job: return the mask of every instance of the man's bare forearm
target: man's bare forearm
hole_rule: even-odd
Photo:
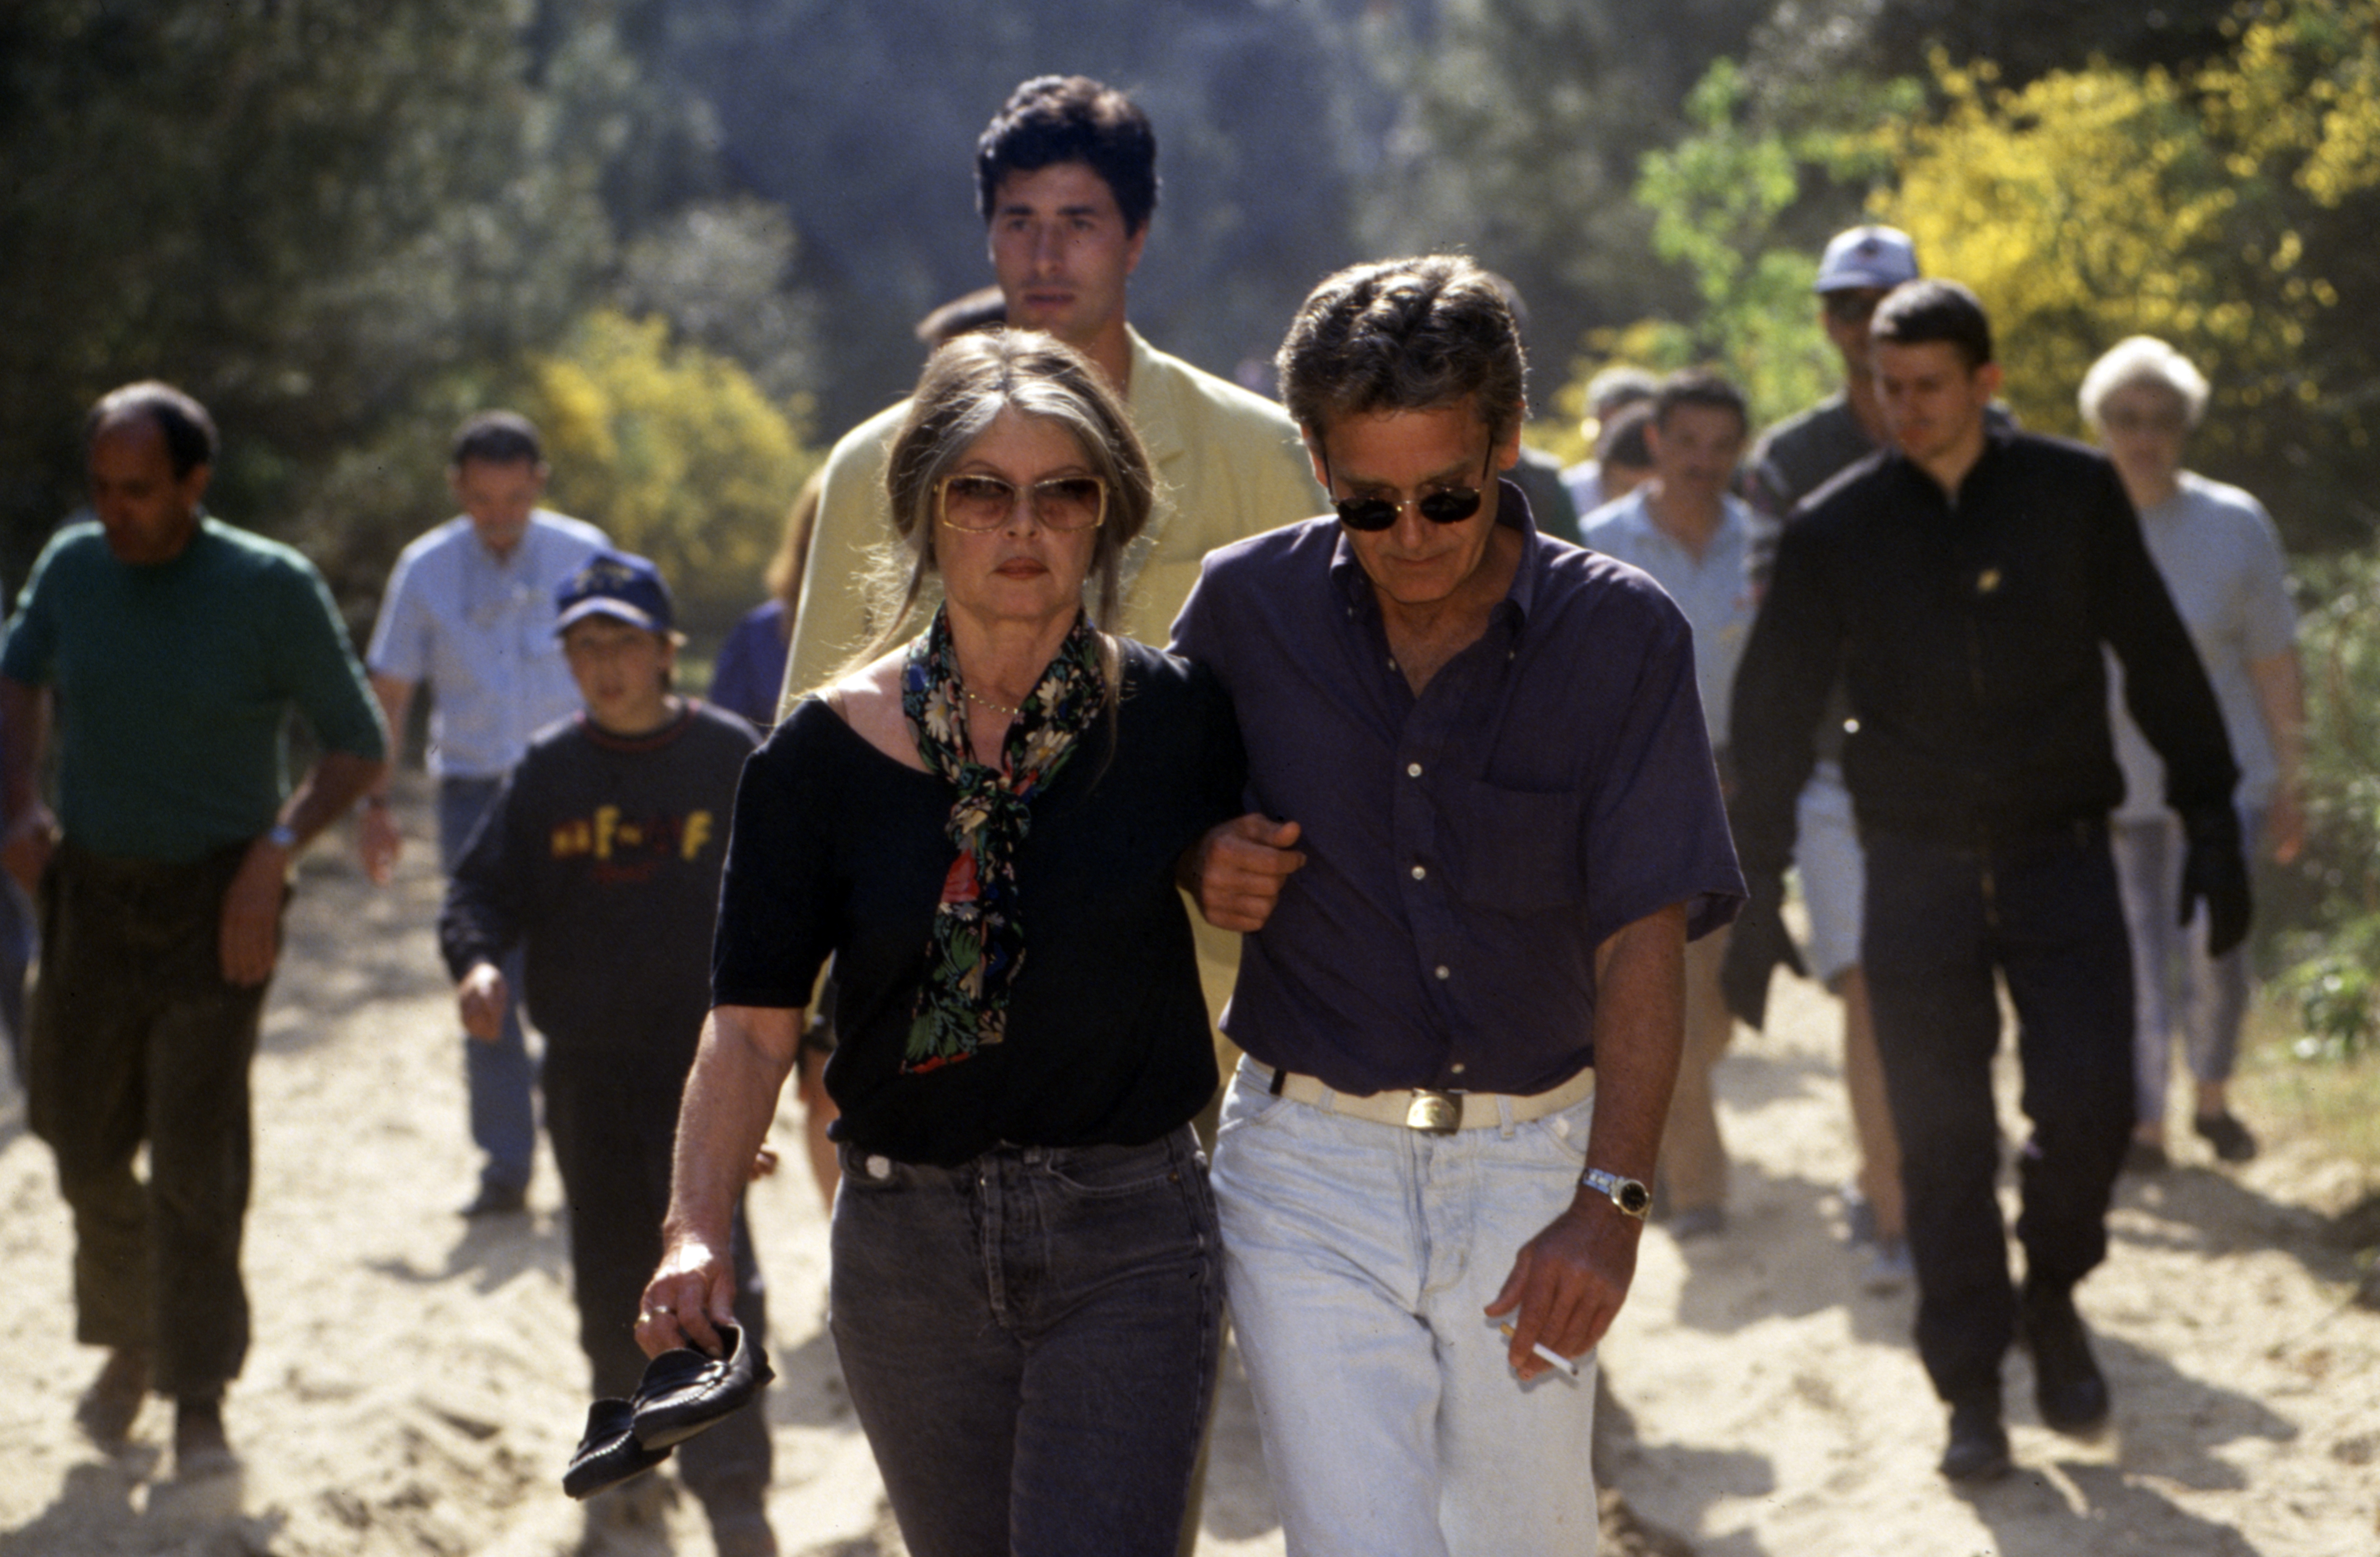
[[[383,760],[336,751],[323,753],[292,792],[280,814],[280,822],[293,832],[300,848],[338,818],[345,815],[358,799],[380,783],[388,765]]]
[[[403,742],[412,699],[416,689],[415,683],[401,678],[375,672],[369,676],[370,686],[382,710],[386,730],[390,760],[386,771],[393,771]],[[376,783],[372,792],[385,797],[386,782],[384,778]]]
[[[47,690],[0,676],[0,826],[13,821],[39,800],[39,775],[47,742],[49,702]]]
[[[1685,906],[1677,903],[1634,922],[1607,938],[1597,949],[1597,998],[1594,1025],[1597,1075],[1588,1159],[1590,1165],[1649,1182],[1654,1173],[1661,1134],[1679,1067],[1683,1024]]]

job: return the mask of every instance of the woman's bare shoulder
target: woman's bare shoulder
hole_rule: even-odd
[[[818,696],[853,730],[882,754],[913,768],[925,770],[902,706],[902,675],[905,661],[905,650],[895,650],[820,689]]]

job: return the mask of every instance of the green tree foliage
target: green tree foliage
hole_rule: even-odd
[[[1859,190],[1889,173],[1891,142],[1876,126],[1912,112],[1920,99],[1913,82],[1872,85],[1854,79],[1810,104],[1791,129],[1756,121],[1750,110],[1749,83],[1731,61],[1714,64],[1687,99],[1694,133],[1644,157],[1635,200],[1652,214],[1654,252],[1690,273],[1702,304],[1690,324],[1649,320],[1598,340],[1609,356],[1666,369],[1699,362],[1713,365],[1744,389],[1757,424],[1770,422],[1810,404],[1834,387],[1841,368],[1820,327],[1813,293],[1815,244],[1856,211]],[[1808,219],[1813,209],[1831,213],[1823,229]],[[1601,364],[1588,362],[1570,396],[1583,394],[1584,375]]]
[[[910,332],[927,310],[990,281],[974,184],[973,150],[982,128],[1018,82],[1043,73],[1084,73],[1127,91],[1156,124],[1162,189],[1150,243],[1132,285],[1132,320],[1154,343],[1225,376],[1270,356],[1296,303],[1321,273],[1362,257],[1346,240],[1349,147],[1342,105],[1369,84],[1356,57],[1338,45],[1340,18],[1356,0],[1251,4],[1245,0],[1031,0],[998,6],[960,0],[674,0],[641,7],[644,58],[714,104],[726,158],[743,186],[786,207],[804,234],[798,279],[826,301],[833,328],[819,332],[816,389],[822,432],[837,434],[913,386],[924,352]]]
[[[1755,35],[1745,64],[1765,91],[1818,91],[1848,75],[1879,79],[1925,77],[1937,53],[1959,61],[1993,60],[2006,82],[2021,86],[2051,70],[2070,69],[2094,58],[2133,68],[2190,66],[2212,58],[2228,47],[2224,26],[2237,0],[2162,0],[2154,6],[2106,0],[1782,0]]]
[[[560,508],[601,525],[619,545],[655,560],[683,601],[698,608],[745,605],[760,593],[760,573],[782,531],[786,509],[815,463],[792,418],[765,394],[738,363],[698,344],[673,343],[670,326],[660,318],[635,319],[602,308],[583,319],[562,351],[534,357],[524,408],[544,430],[552,470],[552,501]]]
[[[2339,1055],[2380,1042],[2380,550],[2312,564],[2305,582],[2318,604],[2301,623],[2301,651],[2306,673],[2308,724],[2303,785],[2309,840],[2300,863],[2280,881],[2277,907],[2285,920],[2313,927],[2286,935],[2283,987],[2297,1007],[2309,1055]]]
[[[1627,197],[1640,159],[1685,129],[1681,100],[1715,58],[1741,50],[1768,0],[1674,0],[1653,25],[1634,0],[1445,0],[1434,5],[1372,6],[1357,35],[1396,115],[1364,137],[1381,150],[1363,170],[1355,235],[1360,251],[1379,255],[1458,246],[1516,282],[1532,309],[1534,399],[1548,402],[1585,332],[1656,313],[1677,318],[1693,310],[1696,295],[1674,272],[1644,263],[1653,215]]]
[[[1598,339],[1599,355],[1651,361],[1714,360],[1745,381],[1763,417],[1791,409],[1813,373],[1829,377],[1804,287],[1827,234],[1862,219],[1886,219],[1912,232],[1927,272],[1967,282],[1991,308],[2008,376],[2007,396],[2029,426],[2079,432],[2073,392],[2091,360],[2122,336],[2142,332],[2169,339],[2209,373],[2216,401],[2193,450],[2204,468],[2259,492],[2298,549],[2359,544],[2380,519],[2370,496],[2380,472],[2367,422],[2380,385],[2371,320],[2380,316],[2380,0],[2266,4],[2229,22],[2238,45],[2216,60],[2178,70],[2094,63],[2007,86],[1990,63],[1956,64],[1937,51],[1925,82],[1836,78],[1822,92],[1786,75],[1715,67],[1691,99],[1694,133],[1645,159],[1636,195],[1654,214],[1656,251],[1694,279],[1700,307],[1655,316]]]
[[[2374,460],[2367,417],[2380,371],[2369,322],[2380,291],[2368,237],[2380,215],[2380,164],[2370,85],[2380,77],[2380,3],[2264,6],[2230,57],[2184,75],[2104,66],[2046,73],[2020,90],[1998,86],[1988,68],[1937,67],[1943,108],[1912,128],[1895,185],[1876,204],[1881,214],[1911,229],[1930,269],[1967,281],[1992,308],[2009,370],[2009,398],[2031,425],[2075,430],[2074,390],[2090,361],[2119,338],[2140,332],[2168,338],[2203,367],[2216,395],[2194,451],[2209,468],[2258,490],[2298,548],[2351,545],[2373,533]]]
[[[611,237],[597,191],[601,145],[559,139],[556,103],[604,63],[589,49],[557,60],[542,93],[524,83],[509,5],[239,0],[138,5],[100,0],[20,0],[0,31],[0,466],[32,475],[7,494],[8,549],[18,560],[76,497],[78,413],[100,390],[138,376],[172,378],[210,404],[227,434],[217,503],[242,520],[285,530],[302,521],[311,467],[327,450],[405,410],[424,380],[494,359],[551,333],[609,259]]]
[[[784,209],[753,197],[686,206],[656,223],[625,245],[615,302],[631,316],[659,315],[681,336],[741,364],[766,393],[782,403],[807,392],[814,380],[815,325],[813,301],[785,285],[796,262],[797,239]]]
[[[2336,301],[2325,282],[2303,273],[2303,252],[2266,185],[2236,175],[2182,85],[2159,69],[2139,74],[2106,67],[2047,74],[2020,91],[1998,90],[1988,70],[1938,72],[1949,104],[1936,120],[1914,127],[1897,186],[1880,203],[1880,215],[1910,230],[1930,268],[1972,285],[1992,309],[2011,404],[2029,426],[2079,433],[2074,389],[2094,358],[2118,339],[2139,332],[2163,337],[2204,365],[2220,388],[2204,439],[2218,450],[2251,419],[2225,413],[2314,392],[2298,367],[2322,310]]]
[[[589,308],[613,296],[719,349],[733,340],[781,404],[808,374],[808,319],[784,287],[795,242],[783,211],[720,198],[705,114],[657,87],[625,48],[607,0],[21,0],[0,15],[0,564],[11,579],[80,494],[79,410],[106,387],[145,375],[176,380],[212,406],[225,438],[212,501],[229,517],[299,541],[362,617],[399,545],[452,509],[441,478],[449,430],[468,412],[524,393],[531,354],[555,349]]]

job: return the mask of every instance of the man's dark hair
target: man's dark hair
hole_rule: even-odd
[[[1329,417],[1430,409],[1469,402],[1499,445],[1517,430],[1526,412],[1524,353],[1510,309],[1488,273],[1465,257],[1441,255],[1386,261],[1346,269],[1324,280],[1302,305],[1276,357],[1284,406],[1300,428],[1318,440]]]
[[[1645,433],[1654,419],[1651,401],[1637,401],[1623,406],[1602,424],[1597,445],[1597,457],[1603,465],[1616,465],[1636,470],[1650,470],[1653,463]]]
[[[179,389],[159,380],[143,380],[119,387],[102,397],[89,411],[85,423],[86,451],[107,425],[132,416],[146,416],[156,426],[164,440],[173,474],[177,480],[188,477],[197,467],[212,465],[218,450],[218,433],[209,413],[199,402]]]
[[[1109,187],[1131,235],[1146,226],[1157,205],[1156,139],[1148,117],[1122,92],[1083,76],[1043,76],[1019,85],[979,137],[977,151],[979,210],[988,223],[993,217],[1000,187],[1010,175],[1077,161],[1087,165]]]
[[[1652,416],[1654,425],[1667,428],[1671,412],[1681,405],[1698,405],[1732,412],[1742,429],[1749,431],[1750,420],[1747,403],[1739,389],[1724,377],[1706,369],[1681,369],[1665,380],[1654,398]]]
[[[472,459],[499,465],[524,463],[540,465],[543,462],[539,432],[528,418],[512,411],[497,410],[477,413],[464,421],[455,433],[450,463],[457,468]]]
[[[985,285],[945,303],[928,313],[915,325],[913,334],[930,348],[939,347],[962,335],[1005,325],[1006,299],[997,285]]]
[[[1870,324],[1872,341],[1907,346],[1939,341],[1952,343],[1971,371],[1995,360],[1990,326],[1984,308],[1972,291],[1954,281],[1928,278],[1900,284],[1879,303]]]

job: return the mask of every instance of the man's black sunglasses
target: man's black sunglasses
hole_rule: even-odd
[[[1479,487],[1440,489],[1412,501],[1423,518],[1438,525],[1453,525],[1469,519],[1478,512],[1484,496]],[[1342,524],[1348,529],[1363,532],[1378,532],[1393,526],[1402,507],[1402,502],[1380,497],[1333,499],[1333,506]],[[1324,457],[1326,481],[1330,479],[1327,453]],[[1488,462],[1483,461],[1483,480],[1488,475]]]

